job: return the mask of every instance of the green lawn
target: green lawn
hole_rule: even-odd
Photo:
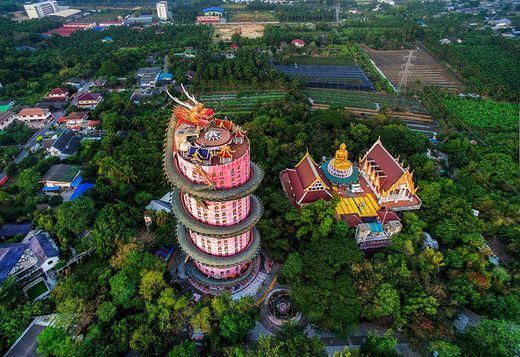
[[[27,290],[27,294],[29,298],[29,299],[33,300],[45,293],[48,290],[44,281],[40,281],[40,282],[31,287]]]

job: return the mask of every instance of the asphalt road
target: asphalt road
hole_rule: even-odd
[[[25,158],[28,156],[30,150],[37,144],[36,140],[38,136],[43,136],[56,121],[58,119],[64,115],[65,111],[61,110],[62,111],[56,111],[52,112],[53,118],[49,123],[35,133],[28,141],[23,147],[22,151],[18,155],[14,161],[17,165]]]

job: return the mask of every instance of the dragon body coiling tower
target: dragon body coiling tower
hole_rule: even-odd
[[[245,131],[233,122],[216,118],[213,110],[205,107],[185,91],[190,102],[184,102],[172,97],[178,105],[172,110],[172,117],[168,126],[164,154],[164,172],[173,186],[172,195],[172,209],[178,221],[177,236],[179,244],[186,254],[185,272],[191,284],[205,293],[219,294],[225,291],[234,292],[248,285],[259,272],[261,259],[259,254],[260,236],[255,226],[259,220],[263,211],[263,206],[257,197],[252,195],[263,179],[264,173],[257,165],[250,161],[250,144]]]

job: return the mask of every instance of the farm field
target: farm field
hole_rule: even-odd
[[[413,87],[418,80],[424,85],[431,85],[448,89],[456,89],[462,87],[462,83],[447,71],[445,67],[434,59],[426,50],[420,48],[415,50],[414,54],[415,58],[413,62],[412,74],[407,83],[408,87]],[[402,69],[401,65],[405,62],[404,57],[410,52],[407,50],[402,50],[380,51],[364,47],[364,49],[377,66],[385,75],[396,88],[400,79],[400,73]]]
[[[296,56],[293,56],[294,62],[298,64],[307,65],[351,65],[356,63],[353,59],[346,56],[331,56],[327,57],[321,56],[307,56],[300,55]]]
[[[214,109],[217,113],[226,115],[227,114],[247,114],[253,111],[258,104],[271,102],[277,100],[283,99],[287,94],[283,92],[273,91],[273,92],[246,94],[242,95],[235,93],[201,95],[199,99],[204,102],[206,106]]]
[[[230,23],[224,24],[213,25],[214,32],[214,36],[216,40],[231,41],[232,36],[235,34],[240,34],[241,37],[248,38],[259,38],[263,36],[265,26],[261,24],[253,24],[255,23],[247,24],[235,24]]]
[[[473,128],[484,129],[495,129],[518,130],[518,119],[519,107],[517,104],[505,102],[499,102],[491,100],[472,99],[468,98],[451,97],[447,97],[445,101],[447,109],[449,110],[465,123]]]
[[[303,94],[313,99],[316,103],[336,106],[361,108],[378,110],[382,107],[386,107],[392,109],[399,108],[403,111],[407,111],[419,114],[427,114],[427,111],[421,103],[415,99],[402,96],[389,95],[375,92],[347,91],[323,90],[307,89],[302,91]]]
[[[118,16],[122,16],[124,15],[124,11],[103,11],[105,12],[97,13],[92,13],[89,15],[81,19],[81,21],[94,21],[98,22],[107,21],[116,21]]]
[[[274,12],[264,11],[239,11],[232,13],[229,22],[270,22],[277,21],[276,17]]]

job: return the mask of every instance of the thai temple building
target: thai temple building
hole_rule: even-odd
[[[164,167],[165,173],[173,187],[172,194],[172,210],[178,220],[177,233],[178,242],[186,255],[184,267],[187,278],[192,285],[201,292],[217,295],[225,291],[236,293],[245,289],[254,282],[258,285],[259,276],[265,278],[270,262],[260,254],[260,235],[255,226],[263,213],[263,206],[259,199],[252,194],[261,183],[264,173],[257,165],[250,160],[250,144],[245,131],[239,126],[228,120],[217,119],[212,109],[206,108],[185,91],[190,102],[184,102],[172,97],[178,105],[173,110],[172,116],[167,132],[164,155]]]
[[[281,172],[280,177],[284,191],[292,204],[298,208],[321,199],[329,200],[336,196],[338,200],[335,210],[336,218],[342,220],[352,227],[356,227],[356,238],[359,248],[368,251],[389,245],[391,236],[400,232],[402,227],[397,211],[420,209],[421,201],[416,194],[417,189],[413,181],[413,174],[388,152],[379,139],[357,163],[349,161],[349,154],[344,143],[340,145],[333,158],[324,161],[319,165],[314,161],[308,152],[294,169],[287,169]]]

